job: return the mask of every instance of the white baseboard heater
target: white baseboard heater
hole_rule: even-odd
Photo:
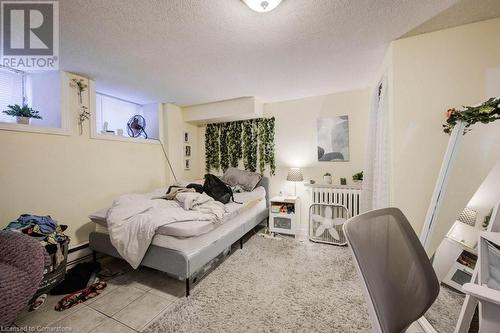
[[[351,217],[361,214],[360,212],[361,186],[353,185],[346,185],[344,186],[340,185],[308,184],[307,186],[311,188],[311,204],[337,204],[345,206],[348,210]]]

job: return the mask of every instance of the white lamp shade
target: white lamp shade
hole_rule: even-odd
[[[457,220],[463,223],[467,224],[471,226],[474,226],[477,218],[477,212],[467,207],[461,212],[462,213],[458,216]]]
[[[282,0],[242,0],[248,7],[257,12],[268,12],[274,9],[280,4]]]
[[[292,168],[288,170],[287,181],[298,182],[303,181],[303,177],[302,170],[299,168]]]

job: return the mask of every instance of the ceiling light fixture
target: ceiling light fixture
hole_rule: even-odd
[[[258,12],[262,13],[271,11],[277,7],[282,1],[283,0],[242,0],[249,8],[257,12]]]

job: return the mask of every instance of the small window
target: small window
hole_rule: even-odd
[[[127,124],[135,116],[141,116],[144,120],[144,133],[139,136],[143,138],[154,139],[158,139],[158,108],[153,105],[143,105],[101,93],[96,93],[96,128],[98,134],[104,134],[121,136],[126,137],[131,137]]]
[[[43,71],[45,72],[33,73],[27,73],[25,76],[25,97],[28,105],[39,112],[42,119],[33,119],[30,123],[34,126],[53,128],[62,128],[61,109],[61,105],[62,101],[61,96],[61,81],[60,72],[56,71]]]
[[[24,73],[20,71],[14,70],[9,69],[4,67],[0,67],[0,111],[8,110],[6,106],[15,104],[22,105],[24,96]],[[7,115],[2,112],[0,112],[0,122],[14,123],[17,122],[15,118]]]
[[[25,103],[34,110],[38,111],[42,119],[30,119],[30,125],[37,127],[54,128],[61,128],[61,85],[60,72],[56,71],[48,71],[33,73],[24,72],[4,67],[0,67],[0,111],[7,110],[7,106],[17,104],[21,106]],[[7,123],[16,123],[16,117],[10,116],[0,112],[0,122]]]

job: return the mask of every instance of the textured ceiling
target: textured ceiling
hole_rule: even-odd
[[[442,12],[406,34],[402,37],[408,37],[430,32],[461,25],[480,21],[495,18],[500,16],[500,0],[460,0],[459,2]]]
[[[201,103],[243,96],[255,96],[266,102],[297,98],[365,87],[369,84],[381,63],[388,44],[454,4],[458,0],[286,0],[274,11],[264,14],[253,12],[238,0],[60,0],[61,69],[96,78],[98,90],[141,102],[172,102],[182,105]]]

